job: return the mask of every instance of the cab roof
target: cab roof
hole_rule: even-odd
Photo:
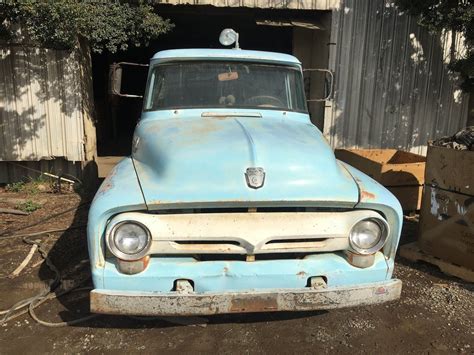
[[[233,49],[175,49],[157,52],[152,58],[152,63],[157,62],[162,62],[184,60],[232,60],[241,61],[264,62],[268,62],[291,65],[301,65],[300,61],[295,57],[291,55],[281,53],[273,52],[247,50]]]

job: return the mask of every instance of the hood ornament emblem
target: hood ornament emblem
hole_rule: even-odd
[[[246,171],[245,175],[247,183],[250,188],[258,189],[264,185],[265,177],[265,172],[263,168],[259,167],[248,167]]]

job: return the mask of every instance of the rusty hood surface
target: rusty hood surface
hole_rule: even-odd
[[[251,112],[210,114],[197,110],[184,110],[180,112],[166,111],[156,112],[142,118],[135,132],[132,157],[144,198],[149,209],[222,207],[280,206],[325,206],[352,207],[358,202],[359,194],[358,186],[344,167],[335,159],[334,154],[319,130],[308,121],[307,115],[266,110],[257,113]],[[265,174],[264,185],[256,189],[249,186],[245,174],[248,168],[263,168]]]

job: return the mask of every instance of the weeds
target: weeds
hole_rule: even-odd
[[[9,184],[6,185],[5,190],[9,192],[22,192],[25,186],[25,182],[21,181],[17,182],[16,182]]]
[[[73,178],[77,181],[74,185],[66,181],[59,183],[58,179],[52,179],[47,176],[41,175],[35,178],[27,177],[20,181],[8,184],[4,187],[6,192],[20,193],[24,193],[28,195],[34,195],[45,192],[52,193],[60,193],[75,192],[81,194],[83,194],[85,190],[80,180],[71,176]]]
[[[31,200],[28,200],[24,202],[17,205],[15,208],[24,212],[31,213],[41,208],[42,206],[38,203],[35,202]]]
[[[38,193],[47,191],[51,190],[51,182],[47,179],[46,179],[41,175],[35,178],[28,177],[28,180],[20,181],[9,184],[6,185],[5,190],[8,192],[14,192],[16,193],[21,192],[33,195]]]

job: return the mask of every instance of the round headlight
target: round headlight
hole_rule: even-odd
[[[121,259],[128,260],[136,260],[145,256],[149,248],[151,241],[150,233],[146,227],[140,223],[136,222],[125,221],[114,226],[110,234],[109,241],[109,247],[113,254]]]
[[[374,218],[368,218],[370,219],[365,219],[355,224],[352,229],[349,238],[351,247],[357,252],[361,254],[371,254],[382,248],[385,243],[388,233],[388,227],[385,222],[380,219]]]

